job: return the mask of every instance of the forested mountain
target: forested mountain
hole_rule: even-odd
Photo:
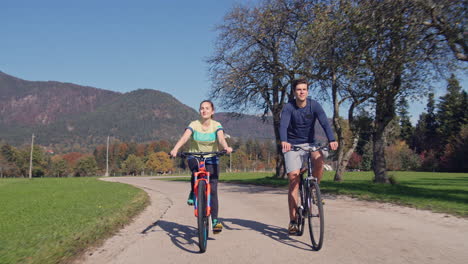
[[[64,83],[52,81],[27,81],[6,74],[0,71],[0,123],[8,125],[46,125],[54,122],[61,118],[74,115],[93,111],[98,107],[122,95],[116,92],[68,83]]]
[[[163,139],[171,141],[177,140],[188,123],[198,117],[197,111],[185,105],[169,94],[155,90],[142,89],[123,94],[106,90],[52,81],[44,82],[23,80],[0,72],[0,141],[17,146],[30,143],[32,133],[36,135],[35,142],[40,145],[49,146],[56,151],[80,151],[89,150],[98,145],[104,143],[108,135],[117,140],[129,142],[144,142]],[[274,135],[271,122],[262,122],[260,117],[249,115],[234,117],[226,113],[215,113],[215,119],[221,122],[230,136],[244,138],[274,139]]]

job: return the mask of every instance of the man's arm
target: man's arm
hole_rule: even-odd
[[[337,144],[334,135],[333,131],[330,126],[328,119],[321,105],[316,102],[315,101],[315,105],[313,108],[318,119],[320,124],[325,132],[328,139],[330,143],[330,147],[334,150],[337,148]]]

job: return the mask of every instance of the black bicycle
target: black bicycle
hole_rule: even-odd
[[[179,154],[182,158],[193,156],[198,162],[198,171],[194,173],[195,180],[194,189],[195,195],[194,212],[197,219],[198,228],[199,246],[201,253],[205,252],[207,247],[207,241],[209,236],[211,209],[211,204],[210,200],[211,196],[210,173],[205,167],[205,163],[206,157],[216,156],[220,156],[226,154],[226,151],[219,152],[183,152]]]
[[[323,244],[324,234],[324,216],[323,205],[321,197],[321,194],[317,178],[313,176],[312,172],[314,167],[311,157],[311,153],[314,152],[321,151],[325,157],[328,152],[328,148],[312,145],[310,146],[293,146],[293,151],[303,150],[308,152],[307,165],[307,177],[304,177],[305,173],[302,173],[300,177],[299,194],[301,202],[297,209],[298,235],[302,235],[304,231],[306,217],[308,218],[309,232],[311,239],[313,249],[317,251],[320,250]]]

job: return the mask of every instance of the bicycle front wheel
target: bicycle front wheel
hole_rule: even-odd
[[[199,247],[201,253],[205,252],[207,247],[208,234],[209,230],[209,218],[206,213],[207,211],[207,207],[206,186],[206,182],[201,180],[198,184],[197,197],[197,201],[198,215],[197,219],[198,225]]]
[[[303,188],[303,185],[301,180],[301,184],[299,186],[299,200],[300,204],[298,206],[296,210],[296,221],[298,226],[298,230],[297,234],[298,236],[302,236],[304,231],[305,223],[305,214],[307,210],[305,208],[305,188]]]
[[[317,251],[321,249],[323,244],[324,234],[324,216],[323,207],[320,190],[318,183],[314,182],[310,182],[307,193],[307,204],[309,231],[311,239],[313,249]]]

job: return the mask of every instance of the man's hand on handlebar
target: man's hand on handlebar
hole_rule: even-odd
[[[338,146],[338,142],[337,141],[333,141],[329,143],[329,145],[332,151],[333,150],[337,150]]]
[[[282,150],[284,153],[290,151],[291,149],[291,144],[287,142],[283,141],[281,142],[282,146]]]

